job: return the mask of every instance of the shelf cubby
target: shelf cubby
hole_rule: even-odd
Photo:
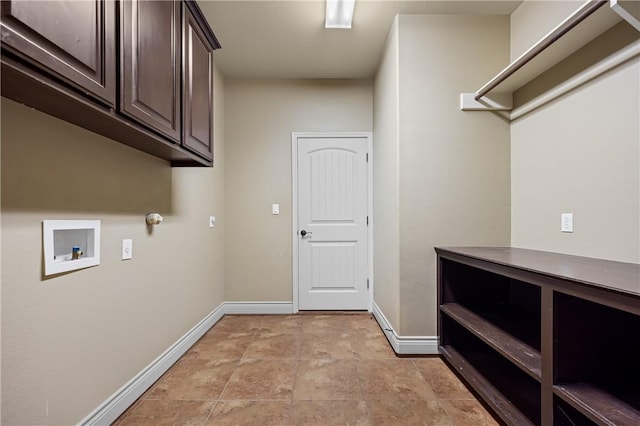
[[[540,351],[535,349],[515,338],[473,312],[458,304],[452,303],[441,305],[440,310],[487,344],[504,356],[512,361],[516,365],[535,379],[539,381],[541,377],[541,360]]]
[[[625,311],[559,292],[554,292],[554,384],[554,393],[563,400],[584,412],[590,418],[598,423],[624,425],[640,425],[640,324],[640,315]]]
[[[504,331],[504,335],[512,336],[539,353],[541,345],[541,335],[540,328],[541,318],[540,305],[541,295],[539,287],[501,275],[459,263],[443,260],[441,265],[444,278],[443,283],[441,304],[456,304],[499,329]]]
[[[517,424],[540,424],[540,383],[465,328],[456,321],[445,314],[441,317],[442,325],[442,344],[446,350],[445,359],[449,358],[453,365],[462,362],[468,370],[472,365],[473,371],[465,377],[471,380],[471,384],[478,393],[490,397],[491,404],[500,408],[499,413]],[[486,386],[490,381],[491,387]]]

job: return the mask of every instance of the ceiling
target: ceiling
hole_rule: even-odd
[[[444,1],[356,0],[352,30],[324,29],[325,0],[253,1],[243,1],[197,0],[222,46],[215,54],[216,64],[225,76],[245,78],[368,78],[373,76],[381,58],[388,33],[395,16],[399,14],[459,14],[510,15],[522,1],[490,1],[476,0],[470,1],[450,0]]]

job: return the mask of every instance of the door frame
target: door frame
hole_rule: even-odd
[[[369,223],[367,229],[367,268],[369,283],[369,293],[368,312],[372,312],[374,288],[373,263],[373,229],[374,225],[373,210],[373,165],[372,132],[292,132],[292,204],[292,312],[295,313],[299,312],[299,284],[298,280],[299,266],[298,252],[300,240],[298,236],[299,223],[298,216],[298,138],[366,138],[366,152],[368,160],[366,164],[367,170],[367,214],[369,219]]]

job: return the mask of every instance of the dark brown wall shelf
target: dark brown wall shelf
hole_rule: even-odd
[[[505,423],[512,425],[640,425],[640,273],[640,265],[514,248],[480,248],[435,248],[438,255],[439,344],[441,354],[450,366],[468,382]]]

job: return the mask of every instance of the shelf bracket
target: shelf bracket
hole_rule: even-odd
[[[638,31],[640,31],[640,2],[636,0],[610,0],[610,8],[614,11],[631,25]]]
[[[460,98],[460,109],[463,111],[510,111],[513,107],[512,94],[497,94],[499,93],[484,96],[478,100],[476,100],[477,93],[461,93]]]

